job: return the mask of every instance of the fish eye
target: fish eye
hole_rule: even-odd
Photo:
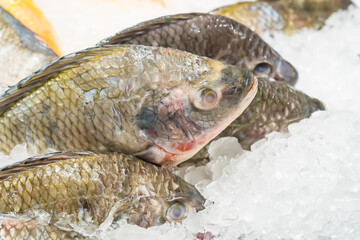
[[[270,64],[263,62],[264,63],[260,63],[256,65],[254,69],[254,73],[257,75],[268,75],[270,74],[272,69]]]
[[[196,108],[203,110],[208,110],[213,109],[216,105],[218,101],[218,94],[213,90],[209,88],[203,88],[205,89],[201,89],[197,94],[195,98],[194,104]]]
[[[187,213],[186,207],[182,202],[176,201],[172,203],[171,203],[167,211],[167,219],[170,221],[180,221],[184,219],[186,217]]]

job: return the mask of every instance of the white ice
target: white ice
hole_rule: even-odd
[[[211,232],[218,239],[360,239],[360,64],[360,8],[352,8],[347,11],[334,14],[321,31],[305,30],[291,37],[280,34],[265,38],[283,57],[291,62],[299,71],[300,77],[297,87],[306,93],[325,102],[328,108],[328,112],[317,112],[310,118],[290,126],[290,134],[272,133],[265,139],[255,144],[250,152],[242,150],[233,138],[222,139],[212,145],[210,150],[212,160],[204,166],[183,168],[178,171],[186,180],[194,184],[209,201],[206,210],[190,217],[182,224],[166,224],[146,229],[124,223],[118,229],[104,234],[104,239],[145,239],[149,240],[176,239],[195,239],[196,233]],[[167,8],[163,9],[160,5],[141,0],[130,2],[110,0],[102,1],[100,5],[98,0],[64,0],[58,1],[36,0],[57,30],[64,52],[68,52],[85,48],[118,31],[144,20],[172,13],[196,11],[205,11],[234,1],[166,1]],[[11,154],[18,160],[27,156],[20,147]],[[354,0],[356,4],[360,6],[360,0]]]

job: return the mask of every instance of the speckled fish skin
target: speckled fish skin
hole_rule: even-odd
[[[7,11],[0,7],[0,82],[9,85],[13,85],[34,72],[43,66],[48,64],[58,57],[51,49],[51,48],[37,38],[35,34],[23,25],[9,13]]]
[[[287,132],[287,127],[291,124],[299,121],[310,116],[313,112],[326,109],[325,105],[317,99],[309,96],[287,84],[267,80],[259,78],[258,91],[254,99],[247,109],[220,134],[217,138],[229,136],[233,136],[237,138],[243,149],[250,150],[251,145],[257,141],[265,137],[265,135],[274,131]],[[209,157],[209,156],[206,150],[208,147],[207,145],[204,149],[196,154],[192,159],[204,159]]]
[[[211,13],[229,17],[243,24],[259,34],[266,32],[270,32],[279,31],[284,32],[289,35],[293,34],[302,29],[307,28],[312,28],[319,29],[325,24],[325,20],[333,13],[341,9],[346,9],[351,4],[351,0],[270,0],[247,2],[241,2],[231,5],[221,7],[212,11]]]
[[[26,227],[25,234],[33,234],[76,236],[95,236],[110,227],[114,227],[119,219],[124,219],[128,222],[143,227],[148,227],[161,224],[167,221],[174,222],[180,222],[190,214],[202,210],[205,200],[200,194],[195,187],[165,169],[135,158],[118,153],[108,153],[104,154],[84,151],[76,152],[60,152],[32,158],[5,168],[0,171],[0,196],[0,214],[13,217],[10,221],[0,215],[0,236],[8,234],[13,226],[22,224],[22,228],[13,229],[13,235],[19,236],[19,231]],[[174,218],[170,212],[174,204],[181,204],[183,213],[180,218]],[[7,235],[8,239],[22,239]]]
[[[7,154],[19,143],[26,142],[30,151],[44,153],[50,148],[57,150],[79,150],[112,151],[135,155],[143,159],[161,165],[166,164],[175,165],[191,157],[232,122],[250,103],[257,91],[257,80],[250,71],[175,49],[134,45],[116,45],[89,49],[61,58],[8,90],[0,100],[0,151]],[[210,89],[218,93],[214,107],[206,110],[196,107],[203,99],[202,91]]]
[[[296,70],[289,62],[285,60],[258,35],[243,25],[231,19],[222,16],[200,13],[192,13],[188,14],[183,14],[166,16],[141,23],[133,27],[121,31],[97,44],[99,46],[113,44],[126,44],[124,43],[169,47],[184,50],[202,56],[208,57],[222,61],[229,64],[252,70],[258,77],[266,77],[285,82],[295,85],[298,78],[298,74]],[[268,72],[257,72],[257,65],[265,64],[272,69]]]

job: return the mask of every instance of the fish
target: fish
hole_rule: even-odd
[[[323,23],[329,17],[335,12],[342,10],[346,10],[350,6],[355,4],[350,0],[276,0],[280,3],[287,7],[287,8],[306,13],[317,19]],[[272,1],[268,0],[266,1]]]
[[[0,99],[0,151],[7,154],[18,144],[25,142],[30,153],[42,154],[52,150],[91,150],[103,152],[110,151],[133,155],[144,160],[170,168],[190,158],[241,114],[253,99],[257,91],[257,78],[251,71],[176,49],[138,45],[112,45],[114,46],[94,47],[62,57],[10,88]]]
[[[4,9],[0,6],[0,82],[9,85],[15,84],[45,65],[49,64],[58,57],[54,51],[45,43],[38,39],[37,35],[27,28],[19,21]]]
[[[53,28],[48,20],[40,9],[36,5],[32,0],[0,0],[0,6],[8,12],[15,18],[21,22],[24,26],[34,32],[37,38],[47,44],[57,55],[61,56],[61,51],[58,43],[56,34]]]
[[[97,46],[120,44],[138,44],[152,46],[158,46],[175,48],[199,55],[211,58],[233,65],[251,70],[257,76],[286,82],[292,85],[296,84],[298,77],[298,73],[294,66],[287,61],[258,35],[240,23],[226,17],[211,14],[201,13],[189,13],[187,14],[181,14],[165,16],[141,23],[121,31],[99,42]]]
[[[341,9],[346,9],[352,2],[348,0],[269,0],[261,0],[257,1],[245,1],[221,7],[213,10],[210,13],[231,18],[243,24],[259,34],[263,34],[266,32],[283,32],[288,35],[292,35],[302,29],[306,28],[321,29],[325,24],[326,19],[333,13]]]
[[[94,236],[110,228],[115,228],[120,220],[146,228],[159,225],[168,222],[181,222],[188,216],[204,209],[205,200],[195,187],[169,171],[131,156],[118,153],[100,153],[88,151],[64,151],[33,157],[21,162],[15,163],[0,170],[0,233],[0,237],[8,239],[39,239],[38,235],[49,236],[54,236],[50,239],[58,239],[76,237],[82,238]]]
[[[255,97],[246,110],[223,131],[217,136],[214,140],[224,137],[232,136],[237,138],[243,149],[250,150],[252,145],[253,144],[263,138],[268,134],[275,131],[280,132],[288,132],[288,126],[301,120],[309,117],[316,111],[322,111],[326,110],[325,104],[316,98],[311,97],[299,90],[287,84],[280,82],[269,81],[268,79],[258,78],[258,91]],[[194,160],[208,159],[209,155],[207,151],[209,144],[208,144],[191,159]]]

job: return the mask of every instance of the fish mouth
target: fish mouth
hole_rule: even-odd
[[[277,73],[274,77],[275,80],[280,81],[286,82],[293,86],[297,83],[298,77],[299,76],[297,71],[294,66],[285,60],[281,60],[277,66],[276,73]]]

